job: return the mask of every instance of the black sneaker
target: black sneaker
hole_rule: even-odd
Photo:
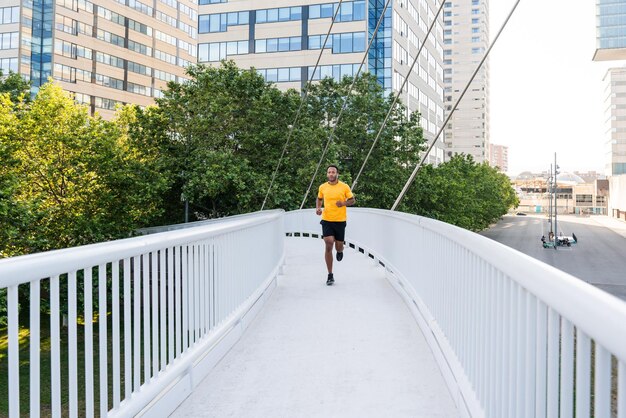
[[[340,262],[343,258],[343,252],[336,252],[336,260]]]
[[[326,284],[329,286],[333,285],[334,283],[334,278],[332,273],[329,273],[328,276]]]

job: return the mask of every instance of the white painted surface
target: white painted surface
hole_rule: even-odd
[[[432,354],[408,308],[384,277],[384,270],[376,267],[371,260],[351,249],[346,249],[344,260],[335,264],[336,285],[327,288],[322,241],[308,238],[287,238],[285,275],[279,278],[279,284],[272,297],[244,336],[171,417],[455,417],[459,415]]]

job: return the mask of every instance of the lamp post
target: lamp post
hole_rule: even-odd
[[[547,183],[547,190],[549,206],[549,219],[548,221],[550,229],[549,232],[551,233],[553,232],[552,225],[552,189],[553,185],[552,170],[552,165],[551,163]]]
[[[556,250],[558,240],[557,235],[558,235],[557,212],[557,194],[558,184],[557,177],[560,172],[558,171],[559,167],[557,164],[557,155],[555,151],[554,158],[554,239],[555,239],[554,243],[554,247]]]

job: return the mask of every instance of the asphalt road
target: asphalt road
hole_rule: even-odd
[[[593,217],[583,218],[572,216],[563,216],[558,218],[558,230],[566,236],[575,233],[580,242],[570,247],[560,247],[556,250],[542,247],[540,239],[542,235],[548,236],[549,229],[547,218],[536,216],[505,216],[499,223],[480,234],[506,245],[564,271],[604,290],[626,301],[626,228],[611,222],[601,222]]]

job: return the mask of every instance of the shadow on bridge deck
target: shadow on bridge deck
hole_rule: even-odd
[[[323,257],[323,242],[308,238],[286,238],[286,266],[272,297],[243,337],[174,413],[173,417],[413,417],[454,417],[459,415],[432,354],[417,325],[405,304],[384,277],[384,271],[363,255],[351,249],[346,249],[344,260],[335,264],[336,286],[325,286],[326,273]]]

